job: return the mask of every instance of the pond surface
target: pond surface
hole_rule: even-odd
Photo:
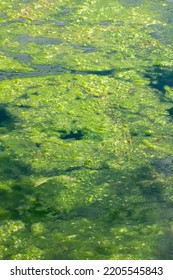
[[[173,1],[123,0],[85,0],[58,0],[7,0],[0,3],[0,189],[0,259],[58,259],[89,259],[126,259],[173,259],[173,88]]]

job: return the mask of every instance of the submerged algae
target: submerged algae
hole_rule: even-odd
[[[27,3],[12,0],[0,3],[5,16],[1,17],[1,34],[3,38],[0,45],[1,59],[0,131],[1,135],[0,149],[1,179],[0,237],[1,259],[162,259],[173,259],[169,248],[172,237],[172,170],[169,165],[169,177],[162,161],[166,158],[172,158],[172,142],[173,130],[170,112],[172,105],[172,88],[171,75],[173,51],[171,40],[164,45],[161,40],[154,37],[152,33],[155,27],[167,30],[167,19],[163,19],[160,14],[165,8],[162,1],[155,1],[151,4],[146,1],[135,1],[136,5],[127,5],[127,1],[84,1],[51,1],[48,7],[46,0],[34,1]],[[162,243],[166,237],[169,241],[162,247]],[[33,38],[23,42],[18,38]],[[20,55],[29,59],[21,60]]]

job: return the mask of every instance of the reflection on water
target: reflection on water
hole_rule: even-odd
[[[73,0],[69,2],[24,0],[26,1],[3,1],[0,17],[0,34],[2,38],[0,45],[0,173],[0,230],[1,246],[0,259],[173,259],[172,251],[173,229],[173,194],[172,190],[173,166],[172,141],[173,132],[172,123],[173,110],[172,71],[173,67],[172,28],[172,0],[151,2],[138,0],[108,1],[98,0],[93,2]]]

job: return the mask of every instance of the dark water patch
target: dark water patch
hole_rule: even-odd
[[[23,99],[29,99],[29,95],[25,93],[26,94],[21,95],[20,98]]]
[[[23,72],[15,71],[0,71],[0,80],[9,80],[17,78],[28,78],[42,76],[52,75],[56,75],[64,73],[67,73],[67,69],[66,71],[61,65],[54,66],[48,65],[35,65],[34,64],[33,69],[37,69],[38,71]]]
[[[122,5],[127,7],[128,8],[132,7],[133,6],[139,5],[143,3],[143,0],[127,0],[129,1],[125,0],[121,0],[121,3]]]
[[[35,2],[35,0],[22,0],[23,3],[31,3]]]
[[[4,108],[0,108],[0,124],[4,123],[5,122],[10,120],[9,114],[8,114],[6,109]]]
[[[100,70],[96,71],[90,70],[70,70],[70,73],[74,74],[89,75],[105,76],[111,76],[113,75],[115,71],[114,69],[108,69],[110,70],[105,69],[107,70]]]
[[[35,2],[35,0],[23,0],[24,3],[31,3]]]
[[[62,73],[65,68],[59,64],[60,65],[49,65],[43,64],[39,64],[37,65],[32,65],[32,68],[37,70],[42,73],[46,73],[55,74],[57,71],[57,73],[62,71]]]
[[[26,22],[26,19],[22,18],[18,18],[18,19],[7,21],[3,22],[2,25],[3,26],[7,26],[11,24],[18,23],[22,23]]]
[[[173,15],[172,17],[173,11],[173,2],[170,2],[173,0],[165,0],[166,6],[165,4],[163,8],[160,8],[159,14],[160,12],[160,19],[164,24],[161,25],[158,31],[155,32],[158,33],[160,37],[160,39],[159,39],[162,44],[171,44],[172,46],[172,42],[173,26]],[[153,2],[153,9],[152,7],[153,13],[157,7]],[[157,9],[159,10],[159,8]]]
[[[38,96],[40,94],[36,91],[35,91],[31,93],[31,95]]]
[[[151,203],[156,202],[160,204],[166,204],[165,200],[164,202],[163,199],[163,187],[162,183],[158,182],[156,182],[153,180],[148,181],[146,177],[143,182],[139,184],[140,189],[141,193],[145,198],[147,202],[145,203]],[[152,205],[151,205],[147,207],[149,208],[154,206]],[[145,182],[146,179],[146,184]]]
[[[20,99],[29,99],[30,97],[30,95],[37,96],[39,96],[39,93],[37,91],[33,90],[33,92],[26,93],[21,95],[19,98]],[[30,105],[29,107],[31,107]],[[33,88],[34,88],[34,87],[33,86]],[[21,106],[22,106],[22,105],[21,104]]]
[[[64,26],[68,23],[65,21],[54,21],[54,25],[60,27]]]
[[[42,26],[40,25],[48,24],[52,23],[52,20],[34,20],[33,19],[32,24]]]
[[[62,8],[59,13],[65,15],[67,15],[75,11],[77,9],[75,8]]]
[[[32,203],[30,199],[34,192],[33,183],[29,178],[32,172],[30,167],[31,166],[20,160],[16,159],[15,154],[8,155],[7,156],[5,152],[0,155],[0,177],[1,183],[3,183],[10,180],[10,184],[7,184],[9,188],[4,188],[0,186],[0,204],[4,211],[3,213],[0,213],[0,219],[6,219],[6,214],[11,219],[18,219],[22,220],[24,214],[28,212],[31,207]]]
[[[25,105],[21,104],[22,105],[17,105],[18,108],[27,109],[29,109],[33,107],[29,105]]]
[[[56,45],[61,43],[61,40],[60,40],[53,38],[38,37],[36,38],[32,38],[33,42],[39,44],[49,44]]]
[[[114,72],[116,72],[114,69],[96,70],[82,70],[68,69],[64,67],[61,65],[32,65],[31,67],[37,71],[24,72],[12,71],[0,71],[0,81],[3,80],[13,79],[18,78],[27,78],[40,76],[53,75],[64,74],[69,73],[73,74],[88,75],[107,76],[113,76]],[[123,70],[118,70],[117,72],[120,71],[125,71]]]
[[[14,129],[15,119],[9,111],[8,108],[5,104],[0,104],[0,128],[2,127],[8,129],[6,130],[10,130]]]
[[[146,72],[145,77],[149,78],[151,87],[160,91],[163,93],[165,93],[165,86],[173,87],[173,68],[171,67],[158,66],[154,66],[146,70]]]
[[[8,50],[4,48],[2,50],[4,53],[6,57],[11,58],[16,60],[20,63],[23,63],[25,65],[27,63],[31,62],[33,58],[30,55],[26,53],[16,53],[8,52]],[[1,70],[0,72],[0,77],[1,75]],[[1,81],[1,76],[0,79]]]
[[[173,107],[172,107],[167,110],[172,120],[173,118]]]
[[[116,21],[108,20],[106,21],[101,21],[98,23],[99,25],[104,27],[111,26],[123,26],[124,22],[120,20],[114,20]]]
[[[68,22],[61,20],[63,21],[51,20],[34,20],[33,19],[32,24],[41,26],[47,24],[51,24],[56,26],[61,27],[65,26],[67,23]]]
[[[62,43],[61,42],[61,40],[54,38],[38,37],[30,37],[29,35],[25,34],[26,35],[21,35],[15,38],[15,41],[17,41],[21,43],[27,43],[32,42],[38,44],[50,44],[54,45]]]
[[[115,50],[111,50],[113,51],[109,51],[105,53],[110,56],[111,55],[117,54],[117,51]]]
[[[17,54],[16,54],[12,56],[13,58],[19,61],[25,62],[29,62],[32,61],[32,57],[28,54],[21,53]]]
[[[25,34],[24,35],[20,35],[15,38],[15,41],[17,41],[21,43],[25,43],[32,42],[32,39],[29,35]]]
[[[149,33],[150,36],[158,40],[163,44],[171,44],[172,42],[172,32],[171,23],[168,23],[169,26],[167,27],[168,26],[164,27],[166,26],[160,26],[158,30],[155,30]]]
[[[112,21],[110,20],[106,20],[108,21],[103,21],[99,22],[99,25],[104,26],[108,26],[112,24]]]
[[[149,33],[150,36],[156,39],[161,41],[162,37],[162,33],[164,29],[163,25],[155,24],[151,24],[153,25],[148,25],[150,26],[146,27],[152,29],[152,32]],[[142,28],[143,30],[146,28]]]
[[[7,17],[4,13],[0,13],[0,18],[7,18]]]
[[[80,50],[84,52],[84,53],[88,53],[97,52],[97,48],[90,46],[75,45],[73,46],[78,50]]]
[[[155,32],[152,32],[148,34],[155,39],[159,40],[160,38],[161,40],[161,35],[159,33]]]
[[[79,140],[83,139],[84,135],[84,132],[81,130],[72,131],[68,132],[64,130],[62,130],[58,132],[62,133],[61,134],[60,138],[64,140],[71,140],[69,139]]]
[[[16,159],[15,160],[15,155],[12,155],[11,153],[11,157],[3,154],[0,157],[0,167],[1,165],[0,174],[1,181],[12,179],[14,179],[16,180],[24,176],[32,175],[31,174],[31,170],[29,166],[23,162]]]
[[[165,175],[166,176],[173,176],[173,158],[172,156],[168,156],[163,158],[162,158],[154,160],[153,160],[151,164],[152,164],[158,173],[161,173]]]
[[[20,220],[25,222],[26,223],[31,223],[28,219],[31,215],[33,220],[37,214],[39,215],[37,209],[36,201],[32,201],[28,198],[30,197],[34,197],[35,196],[35,192],[32,181],[28,180],[30,179],[25,178],[20,180],[12,185],[10,190],[2,189],[0,189],[0,200],[1,206],[3,206],[4,211],[3,215],[0,216],[0,220],[6,219],[7,217],[13,220]],[[35,215],[31,212],[33,212],[33,208],[35,211]],[[45,213],[41,213],[43,218],[44,214]],[[36,219],[38,221],[40,217]]]
[[[173,260],[173,231],[170,227],[170,229],[166,229],[164,233],[160,234],[158,238],[157,239],[157,244],[156,248],[155,259],[166,260]],[[173,209],[172,210],[173,212]]]
[[[76,7],[74,8],[70,8],[62,6],[60,10],[54,14],[52,16],[55,22],[57,21],[60,22],[66,22],[66,20],[70,20],[71,21],[72,14],[76,11]]]

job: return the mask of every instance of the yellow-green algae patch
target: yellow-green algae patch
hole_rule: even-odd
[[[107,1],[98,0],[92,1],[57,1],[53,0],[25,1],[14,1],[1,2],[0,29],[1,40],[0,47],[0,201],[0,259],[172,259],[172,213],[173,197],[172,193],[173,163],[172,141],[173,131],[173,108],[172,104],[173,94],[172,86],[173,48],[171,38],[171,25],[172,5],[163,1]]]

